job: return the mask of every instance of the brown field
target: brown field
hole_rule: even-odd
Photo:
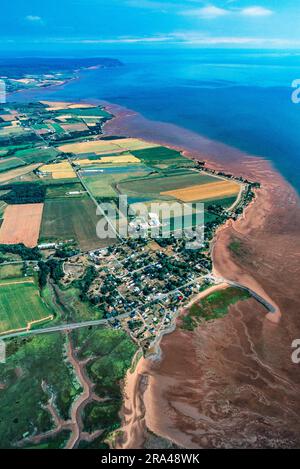
[[[44,204],[39,203],[37,204],[31,204],[9,205],[6,208],[4,214],[4,220],[0,229],[0,244],[15,244],[22,243],[26,246],[31,248],[37,246]]]
[[[62,179],[75,178],[76,174],[72,167],[68,161],[62,161],[64,162],[53,164],[43,165],[40,169],[40,171],[47,173],[51,173],[53,179]]]
[[[59,147],[59,150],[63,152],[79,154],[90,153],[100,154],[106,151],[117,151],[121,149],[126,150],[138,150],[160,146],[155,144],[144,141],[139,139],[129,138],[124,139],[104,140],[95,140],[86,142],[82,142],[71,144],[66,144]]]
[[[14,116],[10,114],[2,114],[1,117],[2,120],[6,122],[9,122],[15,120],[15,116]]]
[[[101,157],[103,158],[95,160],[83,159],[75,161],[77,163],[81,165],[82,166],[101,164],[116,163],[122,163],[120,164],[129,163],[140,163],[140,159],[130,154],[126,155],[114,156]]]
[[[195,201],[215,199],[223,197],[231,196],[239,193],[240,185],[234,182],[228,181],[219,181],[211,183],[198,185],[175,190],[167,191],[160,193],[163,195],[171,196],[184,202],[190,202]]]
[[[31,172],[40,166],[40,162],[35,164],[28,165],[25,167],[23,167],[11,170],[6,172],[2,174],[0,174],[0,184],[8,181],[27,174]]]
[[[138,150],[150,148],[159,147],[159,145],[139,139],[133,138],[124,138],[126,139],[121,139],[113,140],[114,143],[125,149],[132,150]]]
[[[47,106],[49,111],[53,111],[67,109],[87,108],[95,107],[93,105],[80,103],[76,104],[68,102],[57,102],[45,101],[41,101],[41,103]]]
[[[88,130],[86,124],[82,123],[74,124],[62,124],[61,127],[66,131],[84,131]]]
[[[98,154],[104,151],[112,151],[117,150],[120,148],[112,142],[103,140],[103,141],[98,140],[96,141],[82,142],[71,144],[66,144],[57,148],[63,152],[79,154],[90,153],[94,153]]]

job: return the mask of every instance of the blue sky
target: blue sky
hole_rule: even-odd
[[[15,0],[11,2],[4,0],[0,20],[0,46],[2,50],[9,49],[71,47],[102,47],[115,46],[178,45],[199,47],[300,48],[300,0],[213,0],[209,1],[197,0],[49,0],[45,2],[38,0]]]

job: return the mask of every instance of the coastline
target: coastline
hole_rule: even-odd
[[[80,80],[80,77],[81,76],[77,75],[70,78],[63,80],[63,82],[60,82],[56,84],[54,83],[50,85],[42,86],[30,87],[17,90],[9,92],[5,95],[9,98],[10,97],[21,95],[33,93],[42,93],[46,91],[54,91],[54,92],[59,88],[63,88],[71,82]]]
[[[260,422],[252,424],[259,436],[243,437],[243,432],[236,437],[241,427],[242,415],[248,415],[249,420],[255,418],[252,409],[255,399],[255,386],[251,385],[243,407],[235,406],[236,423],[227,422],[229,434],[224,433],[224,416],[221,410],[211,417],[211,401],[208,408],[202,403],[203,391],[208,386],[202,376],[217,368],[221,377],[208,387],[211,392],[219,392],[220,380],[229,380],[228,387],[233,385],[242,368],[246,366],[259,376],[267,369],[274,380],[288,384],[299,392],[300,384],[296,371],[289,361],[289,348],[292,340],[291,327],[300,337],[300,324],[295,317],[300,303],[297,299],[297,284],[300,274],[297,268],[300,246],[296,236],[300,225],[300,205],[297,193],[274,168],[268,160],[246,154],[217,142],[212,142],[187,130],[168,124],[149,121],[136,113],[101,101],[115,117],[105,124],[105,135],[127,135],[148,139],[184,152],[185,156],[206,161],[208,166],[217,170],[225,169],[235,175],[261,182],[261,189],[256,191],[256,196],[239,220],[228,222],[219,228],[214,238],[213,260],[214,272],[234,281],[239,281],[268,299],[276,309],[276,313],[265,313],[264,308],[253,300],[232,306],[227,317],[199,327],[195,333],[188,334],[177,329],[161,339],[162,358],[159,362],[141,358],[133,374],[128,372],[124,390],[124,403],[122,412],[124,437],[118,443],[117,448],[131,448],[144,447],[147,429],[156,434],[180,446],[189,448],[222,447],[232,444],[236,447],[254,446],[265,447],[267,440],[264,435],[266,424],[274,440],[275,447],[294,446],[299,426],[285,416],[275,419],[276,409],[280,400],[273,403],[266,385],[256,391],[260,399],[270,403],[276,425],[264,409],[260,411]],[[240,347],[245,356],[250,342],[254,358],[250,355],[247,364],[240,365],[237,357],[229,361],[236,362],[238,368],[226,371],[219,369],[219,363],[229,352],[231,345],[229,338],[224,336],[224,328],[232,333],[233,324],[241,329]],[[232,239],[239,239],[248,247],[241,264],[227,247]],[[216,354],[214,339],[215,335],[229,345]],[[289,405],[299,417],[298,394],[294,394]],[[206,360],[199,360],[204,348],[207,355],[213,356],[208,371]],[[268,349],[274,353],[280,365],[286,360],[286,369],[276,370],[276,361]],[[284,440],[276,426],[284,433],[290,428],[288,438]],[[237,403],[241,392],[238,386],[235,394]],[[289,271],[298,274],[289,282]],[[275,344],[281,336],[281,345],[275,351]],[[221,427],[218,431],[215,424],[218,418]],[[260,351],[262,340],[267,350]],[[197,394],[197,400],[186,397]],[[277,249],[282,255],[273,256]],[[187,351],[188,342],[193,343]],[[213,337],[208,338],[208,330]],[[292,262],[284,263],[285,258]]]
[[[279,312],[273,325],[262,308],[251,301],[231,307],[229,315],[222,319],[200,327],[193,334],[177,330],[162,338],[162,356],[160,362],[140,359],[134,372],[127,376],[124,392],[125,399],[122,412],[124,436],[117,446],[121,448],[143,447],[147,430],[187,448],[224,447],[231,441],[237,447],[242,447],[246,440],[254,445],[265,445],[264,432],[274,432],[274,446],[294,444],[299,427],[292,418],[296,414],[299,421],[299,397],[300,383],[295,370],[289,360],[290,342],[300,334],[300,325],[296,315],[300,303],[297,299],[299,272],[297,265],[300,249],[297,234],[300,226],[299,199],[296,193],[267,160],[249,155],[217,142],[213,142],[194,133],[171,124],[149,121],[135,112],[101,101],[87,101],[92,104],[102,104],[116,116],[105,125],[105,135],[127,135],[144,138],[184,152],[185,156],[208,162],[209,167],[218,170],[227,169],[235,175],[256,180],[262,184],[254,201],[247,208],[243,216],[236,222],[230,222],[219,228],[214,240],[213,261],[215,272],[232,280],[238,280],[252,289],[257,289],[273,303]],[[232,255],[228,247],[232,239],[238,239],[246,247],[241,260]],[[275,396],[274,386],[279,394],[283,389],[290,400],[283,409],[279,418],[277,408],[284,398]],[[265,409],[253,410],[255,398],[259,396],[260,404],[267,402],[272,411],[265,415]],[[245,375],[244,369],[248,369],[255,378],[245,379],[246,384],[233,388]],[[243,358],[242,364],[231,345],[238,341]],[[229,401],[222,388],[234,394]],[[207,399],[206,393],[216,394],[213,401]],[[282,435],[275,432],[276,425],[282,428]],[[263,435],[261,441],[255,440],[255,433]],[[263,382],[257,389],[256,378]],[[242,426],[243,422],[249,433],[245,434]],[[284,435],[292,427],[285,442]],[[239,399],[243,401],[243,406],[239,406]],[[218,409],[218,401],[224,403]],[[272,383],[271,391],[266,387]],[[291,386],[291,391],[284,386]]]

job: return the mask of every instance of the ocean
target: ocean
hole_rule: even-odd
[[[148,119],[172,123],[196,132],[211,139],[233,146],[253,155],[267,158],[296,189],[300,192],[300,104],[293,104],[291,97],[293,91],[291,84],[296,79],[300,79],[300,52],[292,51],[227,50],[177,49],[169,49],[160,50],[107,50],[99,52],[97,56],[118,58],[123,63],[122,67],[93,70],[81,72],[79,80],[70,82],[63,87],[36,93],[18,93],[17,100],[40,99],[75,100],[84,99],[100,99],[124,106],[140,113]]]

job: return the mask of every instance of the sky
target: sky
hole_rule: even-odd
[[[1,51],[42,48],[111,47],[126,46],[131,47],[162,46],[219,47],[274,48],[300,48],[300,0],[153,0],[48,0],[44,2],[37,0],[15,0],[11,2],[3,0],[0,19],[0,47]]]

